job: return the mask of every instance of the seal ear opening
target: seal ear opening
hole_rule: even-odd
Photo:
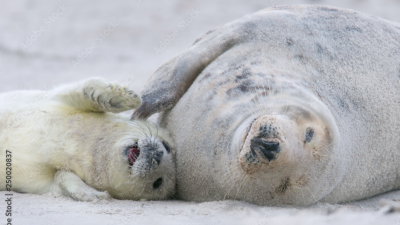
[[[150,78],[141,94],[142,100],[142,105],[133,112],[131,119],[146,119],[155,113],[164,111],[172,108],[185,93],[200,73],[213,61],[237,43],[239,39],[239,35],[233,30],[227,31],[222,27],[203,37],[186,51],[159,67],[155,73]]]

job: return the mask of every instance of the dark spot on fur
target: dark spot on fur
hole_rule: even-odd
[[[319,43],[316,44],[317,50],[317,51],[319,54],[323,54],[328,57],[329,57],[330,60],[333,60],[334,58],[334,56],[325,48],[327,47],[324,47]],[[318,68],[317,70],[319,71]]]
[[[305,64],[306,62],[305,57],[304,56],[300,54],[301,55],[296,55],[293,57],[300,61],[300,63]]]
[[[251,65],[260,65],[261,63],[261,61],[254,61],[249,64]]]
[[[400,80],[400,68],[399,66],[398,73],[398,77]]]
[[[397,171],[395,182],[395,186],[397,186],[397,188],[400,184],[400,173],[399,175],[400,170],[398,173]],[[400,150],[400,140],[397,144],[397,149]]]
[[[226,91],[227,95],[232,97],[233,96],[235,95],[233,94],[242,93],[249,92],[250,90],[250,85],[248,80],[247,80],[243,82],[237,85],[237,86]]]
[[[211,75],[210,73],[207,73],[205,74],[200,77],[199,78],[199,82],[201,82],[209,78]]]
[[[315,8],[322,11],[332,12],[336,12],[339,10],[337,9],[332,8],[328,7],[323,6]]]
[[[341,108],[347,111],[349,111],[349,106],[346,102],[339,98],[337,98],[338,104],[340,107]]]
[[[276,10],[289,10],[293,8],[290,6],[274,6],[276,7],[272,7]]]
[[[241,84],[237,86],[239,87],[237,88],[239,88],[241,92],[248,92],[249,91],[249,87],[247,85]]]
[[[258,22],[254,22],[250,21],[251,22],[244,23],[242,27],[243,28],[242,32],[254,33],[253,32],[253,31],[258,30]],[[263,33],[265,34],[264,31]]]
[[[317,52],[320,54],[322,54],[324,51],[323,47],[318,43],[317,44]]]
[[[362,30],[360,28],[352,26],[352,27],[347,26],[345,29],[347,30],[345,31],[350,31],[355,32],[353,31],[360,33],[362,33]]]
[[[248,78],[251,74],[251,69],[249,68],[245,68],[240,75],[236,76],[236,82],[240,82],[238,81]]]
[[[192,45],[194,45],[208,35],[214,32],[217,28],[213,28],[215,29],[210,30],[206,33],[202,35],[198,38],[196,39]]]
[[[308,25],[309,24],[303,24],[304,30],[305,28],[305,33],[308,35],[312,36],[314,33],[313,32]]]
[[[287,38],[286,42],[288,46],[292,46],[294,42],[292,38]]]
[[[282,181],[281,179],[281,184],[275,189],[275,193],[280,194],[284,194],[286,191],[288,187],[290,182],[290,178],[288,176],[286,179],[285,177]]]

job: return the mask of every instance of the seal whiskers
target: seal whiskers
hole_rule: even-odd
[[[242,186],[244,182],[245,181],[249,178],[244,175],[242,179],[242,182],[240,184],[238,189],[234,198],[235,201],[236,199],[238,194],[241,189]]]
[[[241,180],[244,176],[243,174],[242,177],[236,179],[229,188],[223,198],[223,200],[225,200],[227,195],[229,195],[229,194],[231,190],[234,186],[235,184],[236,186],[237,182]]]

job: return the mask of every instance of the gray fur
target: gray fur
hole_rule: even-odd
[[[132,118],[146,118],[155,112],[164,112],[159,123],[171,131],[176,144],[178,197],[187,200],[204,201],[234,198],[249,201],[257,204],[276,205],[288,204],[305,205],[318,201],[334,203],[357,200],[400,188],[400,167],[400,24],[352,11],[328,7],[299,5],[271,8],[251,14],[220,27],[205,35],[186,51],[160,67],[148,82],[142,94],[143,104],[134,114]],[[238,152],[232,146],[234,130],[249,118],[249,113],[272,97],[281,93],[308,100],[308,92],[324,104],[333,116],[340,135],[336,140],[331,157],[321,170],[328,171],[312,177],[310,182],[317,180],[318,184],[309,186],[309,191],[303,190],[285,199],[285,193],[290,193],[292,178],[284,177],[269,180],[247,179],[243,188],[240,184],[244,178],[237,165]],[[269,184],[274,182],[277,189],[269,188]],[[222,182],[223,178],[231,181]]]

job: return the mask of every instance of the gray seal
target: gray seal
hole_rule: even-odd
[[[160,67],[150,79],[142,93],[143,105],[133,113],[132,118],[145,118],[157,112],[161,112],[159,123],[171,132],[176,145],[177,181],[177,197],[184,200],[203,201],[230,199],[242,200],[261,205],[308,205],[318,202],[338,203],[361,199],[400,188],[400,24],[354,11],[318,6],[297,5],[271,8],[254,13],[212,30],[198,40],[187,50]]]

